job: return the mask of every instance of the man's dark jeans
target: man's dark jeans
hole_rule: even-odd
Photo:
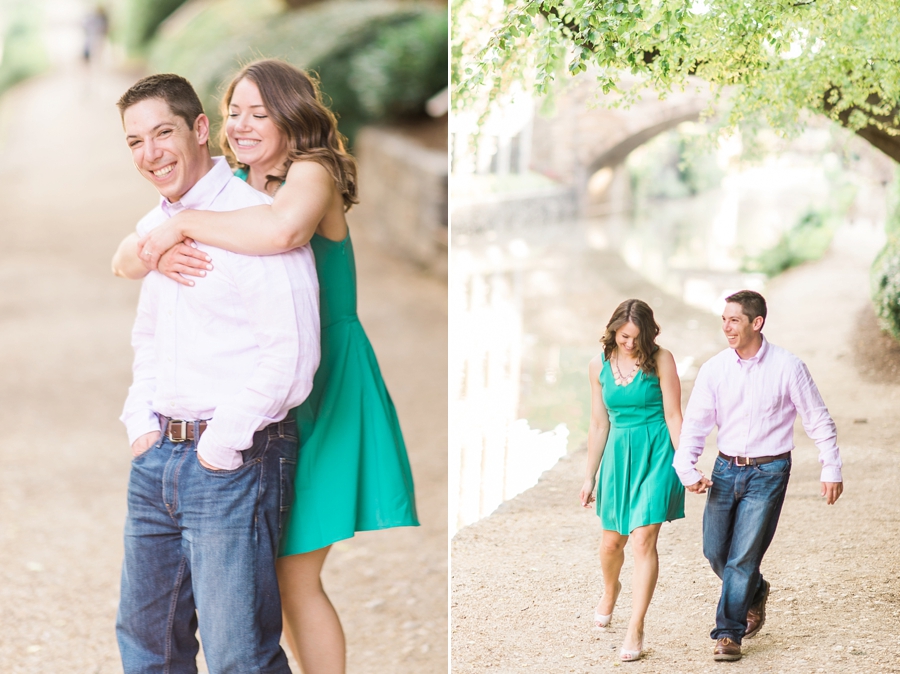
[[[703,545],[704,553],[716,575],[724,581],[716,615],[716,627],[711,633],[712,639],[729,638],[740,644],[745,633],[748,608],[762,597],[763,583],[760,566],[763,557],[773,538],[781,511],[790,474],[791,458],[781,459],[758,466],[738,466],[718,456],[711,478],[713,484],[709,490],[703,521]]]
[[[255,433],[252,447],[243,452],[244,464],[236,470],[212,471],[199,464],[195,442],[174,443],[165,438],[133,461],[129,486],[120,604],[117,622],[117,633],[125,674],[196,674],[197,636],[198,625],[209,670],[218,674],[290,674],[287,658],[279,643],[281,632],[281,608],[275,565],[281,525],[291,504],[298,445],[295,424],[283,424],[281,436],[277,424]]]

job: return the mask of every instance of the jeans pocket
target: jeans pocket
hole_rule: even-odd
[[[162,446],[166,436],[161,434],[157,441],[142,452],[139,455],[132,457],[132,463],[140,462],[142,460],[154,450]]]
[[[774,477],[782,477],[789,476],[791,468],[791,463],[790,459],[781,459],[753,467],[757,473]]]
[[[253,437],[253,443],[248,449],[240,451],[244,463],[241,467],[261,461],[265,455],[269,445],[269,440],[267,432],[257,432]]]
[[[712,472],[715,473],[724,471],[728,466],[728,461],[720,456],[718,456],[715,460]]]
[[[242,464],[236,468],[232,469],[210,469],[200,463],[199,454],[195,451],[194,453],[197,458],[197,465],[202,472],[208,475],[223,476],[233,475],[244,471],[249,467],[261,463],[268,447],[268,438],[264,433],[258,436],[254,436],[254,441],[250,448],[239,451],[242,458]]]

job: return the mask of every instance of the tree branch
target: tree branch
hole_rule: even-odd
[[[837,114],[837,121],[846,128],[850,128],[850,116],[855,111],[863,112],[867,118],[875,122],[854,130],[856,134],[900,164],[900,135],[894,135],[888,130],[893,130],[900,134],[900,127],[897,123],[900,107],[894,106],[890,113],[881,115],[875,114],[858,106],[852,106]],[[539,11],[546,18],[554,17],[572,36],[573,41],[592,52],[598,52],[598,46],[584,36],[584,29],[568,17],[563,17],[556,6],[547,7],[542,4]],[[840,91],[833,86],[823,94],[823,106],[826,113],[831,113],[840,99]],[[642,51],[642,59],[645,65],[651,65],[660,54],[658,50]],[[883,106],[883,101],[873,93],[865,103],[873,108]],[[695,75],[702,62],[694,62],[688,72]],[[804,6],[814,4],[817,0],[810,0],[806,2],[797,2],[793,6]],[[828,101],[837,94],[833,103]]]
[[[858,106],[851,106],[837,113],[837,119],[842,126],[849,128],[851,116],[855,111],[860,112],[873,122],[853,131],[859,136],[900,164],[900,128],[897,123],[898,113],[900,113],[900,107],[894,105],[888,114],[877,114]],[[830,115],[840,101],[840,90],[836,87],[832,87],[823,94],[823,109]],[[883,106],[884,102],[878,95],[873,93],[866,99],[866,106],[874,108]],[[891,134],[890,129],[896,133]]]

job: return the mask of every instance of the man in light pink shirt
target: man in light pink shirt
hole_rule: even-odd
[[[288,413],[308,396],[319,360],[318,286],[312,253],[307,245],[284,254],[261,257],[243,256],[199,244],[216,262],[216,273],[198,277],[191,287],[152,271],[144,280],[131,341],[135,349],[134,378],[122,415],[134,456],[130,478],[117,635],[125,674],[196,672],[198,626],[209,670],[220,674],[254,672],[290,674],[286,656],[280,645],[281,611],[275,563],[282,522],[293,499],[293,483],[298,446],[296,424]],[[137,224],[142,235],[182,209],[233,210],[272,201],[233,175],[224,159],[209,156],[209,124],[194,90],[184,78],[169,74],[148,76],[134,85],[118,102],[135,167],[161,193],[161,203]]]
[[[790,475],[794,422],[799,411],[805,430],[818,446],[822,483],[821,494],[831,506],[842,494],[841,460],[836,440],[836,427],[805,364],[793,354],[768,342],[761,332],[767,313],[764,297],[753,291],[741,291],[728,297],[723,314],[723,329],[730,348],[714,356],[700,368],[685,415],[678,449],[673,464],[682,482],[690,492],[701,494],[709,491],[703,521],[703,547],[706,558],[723,583],[712,638],[716,640],[713,659],[728,661],[741,659],[741,639],[754,637],[763,626],[769,586],[760,573],[760,563],[775,533]],[[718,426],[717,442],[719,454],[709,480],[694,467],[714,426]]]

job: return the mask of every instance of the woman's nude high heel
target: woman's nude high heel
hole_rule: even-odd
[[[608,627],[611,621],[612,613],[605,615],[599,613],[595,607],[594,620],[595,627],[599,629],[604,629]],[[621,582],[617,582],[617,585],[613,603],[613,607],[614,607],[622,587]]]
[[[643,646],[642,641],[639,645],[639,649],[635,651],[631,650],[628,650],[623,647],[621,648],[619,656],[621,661],[626,662],[635,661],[640,659],[643,655]]]

